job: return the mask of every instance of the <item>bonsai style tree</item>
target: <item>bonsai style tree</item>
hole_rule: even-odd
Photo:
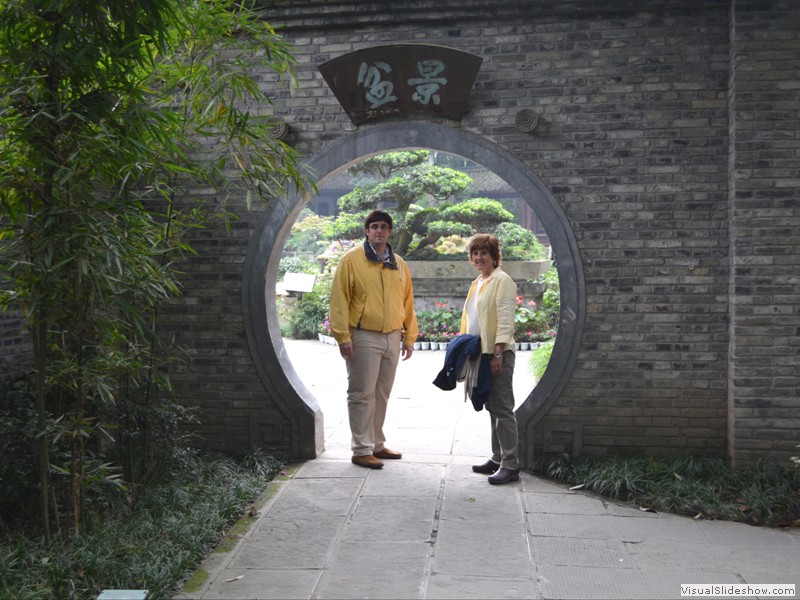
[[[356,224],[362,224],[365,213],[377,207],[387,210],[394,218],[393,245],[395,251],[405,256],[411,247],[415,232],[424,231],[426,223],[443,208],[454,202],[457,195],[468,187],[472,180],[464,173],[450,168],[433,165],[430,150],[413,151],[390,152],[367,159],[347,171],[352,176],[365,175],[353,191],[341,197],[337,203],[341,213],[334,223],[330,233],[331,237],[349,236],[356,232]],[[363,225],[359,225],[356,236],[350,239],[357,239],[363,236]],[[420,211],[424,214],[410,222],[410,218]]]
[[[454,251],[463,252],[463,240],[478,232],[495,232],[504,246],[504,254],[508,259],[529,260],[546,257],[546,250],[529,230],[514,223],[514,217],[499,201],[486,197],[463,198],[472,182],[471,176],[459,170],[434,164],[432,151],[424,150],[385,153],[368,159],[350,168],[347,172],[358,179],[354,190],[338,199],[340,214],[330,225],[325,234],[328,239],[343,240],[357,240],[363,237],[363,219],[368,211],[379,207],[392,214],[394,221],[392,245],[397,253],[407,258],[419,260],[435,255],[434,247],[446,238],[461,239]]]

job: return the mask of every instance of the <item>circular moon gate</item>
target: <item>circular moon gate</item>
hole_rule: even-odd
[[[318,186],[337,172],[367,157],[386,152],[413,149],[431,149],[464,157],[492,171],[508,183],[533,209],[549,236],[559,278],[561,294],[558,336],[546,372],[517,411],[521,462],[526,468],[533,465],[533,430],[557,399],[574,368],[581,340],[585,310],[585,292],[582,267],[574,235],[558,201],[540,179],[517,157],[489,140],[457,128],[422,122],[373,126],[344,137],[324,148],[304,164],[308,173]],[[268,204],[250,243],[243,273],[243,307],[246,335],[256,367],[267,392],[291,423],[291,454],[298,459],[314,458],[324,449],[322,413],[316,400],[299,379],[286,352],[281,336],[273,290],[283,247],[306,200],[300,194],[292,194]]]

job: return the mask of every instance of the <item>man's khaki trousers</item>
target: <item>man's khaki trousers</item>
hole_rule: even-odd
[[[383,430],[388,401],[392,389],[401,351],[401,330],[387,334],[373,331],[350,329],[353,346],[353,355],[346,360],[348,376],[347,400],[351,435],[351,448],[354,456],[368,455],[384,449],[385,438]]]

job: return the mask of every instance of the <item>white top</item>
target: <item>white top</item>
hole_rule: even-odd
[[[476,336],[480,337],[480,323],[477,305],[480,288],[477,292],[467,299],[465,306],[467,315],[468,330],[467,333]]]

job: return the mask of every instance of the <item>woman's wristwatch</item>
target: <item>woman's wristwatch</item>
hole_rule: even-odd
[[[495,359],[496,358],[502,358],[502,353],[496,352],[494,354]]]

